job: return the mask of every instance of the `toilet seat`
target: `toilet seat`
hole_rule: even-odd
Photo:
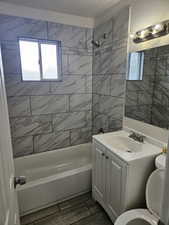
[[[114,225],[126,225],[133,220],[137,219],[141,219],[146,221],[147,222],[151,225],[157,225],[158,223],[158,218],[152,214],[146,209],[135,209],[127,211],[117,218],[117,220],[116,220]]]

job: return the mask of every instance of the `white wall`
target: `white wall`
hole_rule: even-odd
[[[94,18],[84,17],[68,14],[62,13],[58,13],[53,11],[36,9],[34,8],[28,7],[12,4],[7,3],[3,2],[0,1],[0,14],[4,14],[13,16],[17,16],[22,17],[29,18],[46,21],[54,22],[64,24],[77,26],[81,27],[92,28],[94,27]]]
[[[162,21],[169,20],[169,0],[136,0],[131,4],[130,15],[130,21],[129,34],[133,34],[138,31],[147,27],[158,23]],[[138,44],[134,44],[131,38],[129,38],[129,51],[136,51],[155,47],[164,45],[169,44],[169,35],[167,35],[167,36],[159,38],[142,43]]]

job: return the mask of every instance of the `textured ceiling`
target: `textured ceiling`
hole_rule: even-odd
[[[50,10],[58,12],[76,15],[86,17],[95,17],[102,13],[120,1],[121,0],[6,0],[1,2],[17,4],[21,6],[26,6],[39,9],[43,9]]]

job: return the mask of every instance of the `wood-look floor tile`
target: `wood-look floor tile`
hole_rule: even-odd
[[[59,212],[59,208],[58,205],[54,205],[54,206],[49,207],[38,211],[25,216],[21,217],[21,225],[28,225],[33,222],[46,217],[50,215],[55,214]]]
[[[112,223],[108,217],[104,212],[100,213],[97,213],[93,215],[79,221],[73,224],[74,225],[112,225]]]
[[[64,225],[64,223],[59,219],[61,218],[56,215],[52,215],[47,217],[34,222],[34,225]]]
[[[96,213],[104,211],[103,210],[103,208],[96,202],[91,198],[86,202],[86,205],[89,209],[91,215]]]
[[[91,194],[89,193],[82,195],[71,199],[63,202],[59,204],[58,205],[61,210],[67,209],[73,207],[77,205],[85,204],[87,200],[88,201],[90,198],[91,200]]]
[[[91,196],[91,192],[86,194],[82,195],[72,199],[66,201],[45,209],[39,211],[23,217],[21,219],[21,225],[110,225],[112,224],[105,212],[100,205],[93,200]]]
[[[69,225],[74,223],[80,220],[89,216],[90,216],[90,212],[88,208],[87,207],[80,204],[80,205],[66,209],[62,211],[61,212],[60,216],[59,216],[62,221],[63,221],[64,225]]]

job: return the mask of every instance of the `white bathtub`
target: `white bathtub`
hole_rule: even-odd
[[[92,170],[91,161],[91,150],[92,146],[90,142],[89,144],[84,144],[53,151],[32,155],[15,159],[15,164],[16,176],[24,175],[27,179],[27,183],[23,186],[17,187],[18,198],[20,211],[21,216],[38,210],[54,204],[89,191],[91,190],[91,168]]]

